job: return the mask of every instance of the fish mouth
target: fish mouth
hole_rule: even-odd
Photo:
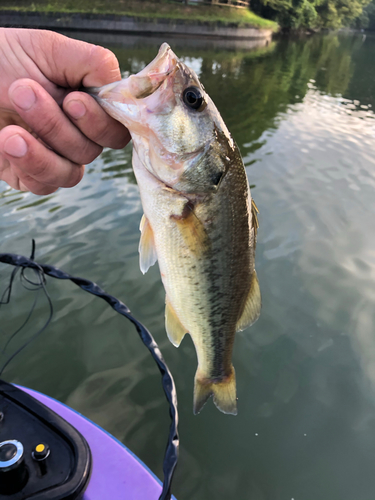
[[[117,102],[127,104],[134,103],[134,100],[143,99],[151,95],[163,84],[165,80],[177,70],[178,64],[178,58],[167,43],[163,43],[160,48],[158,53],[154,60],[149,63],[145,68],[138,73],[127,78],[99,88],[88,88],[83,90],[99,101],[109,103]]]

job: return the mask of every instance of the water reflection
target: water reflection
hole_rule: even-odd
[[[262,48],[275,45],[270,38],[252,39],[230,39],[194,38],[167,34],[166,36],[159,36],[137,35],[113,33],[73,32],[69,31],[61,33],[71,37],[109,47],[113,50],[120,48],[136,49],[148,47],[157,50],[163,42],[167,42],[177,50],[183,50],[187,47],[194,51],[224,51],[224,52],[241,50],[246,51],[257,51]]]
[[[231,46],[223,48],[210,41],[204,46],[197,41],[167,40],[180,56],[194,66],[241,148],[260,215],[257,266],[263,297],[263,310],[258,324],[237,336],[234,358],[238,381],[239,415],[234,419],[219,414],[210,403],[196,419],[191,411],[196,356],[191,342],[187,337],[178,350],[169,344],[164,331],[164,292],[155,266],[143,277],[138,268],[139,221],[143,212],[131,167],[131,146],[121,151],[107,151],[87,168],[87,175],[77,188],[61,191],[44,199],[0,187],[0,216],[1,250],[29,254],[31,236],[37,238],[37,258],[100,283],[104,288],[125,301],[154,334],[174,374],[179,396],[182,448],[180,465],[176,473],[175,492],[178,500],[238,499],[370,500],[375,486],[372,463],[375,450],[375,327],[375,237],[373,232],[375,172],[374,68],[375,38],[331,35],[299,40],[284,40],[253,50]],[[130,326],[115,319],[107,309],[66,284],[48,284],[57,313],[51,329],[7,368],[5,377],[55,396],[91,417],[129,445],[160,476],[168,422],[157,372]],[[162,40],[137,37],[122,45],[124,38],[118,36],[111,46],[119,58],[123,74],[137,71],[153,58]],[[13,330],[14,317],[29,306],[24,292],[17,290],[17,300],[1,318],[1,328]],[[35,321],[44,314],[41,306]]]

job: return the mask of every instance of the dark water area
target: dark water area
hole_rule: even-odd
[[[239,413],[236,417],[220,414],[210,400],[198,417],[192,414],[193,381],[197,356],[188,335],[177,350],[169,343],[164,330],[164,292],[156,265],[143,277],[138,266],[139,222],[143,213],[131,163],[131,145],[121,151],[107,150],[87,168],[87,174],[79,186],[43,198],[13,191],[0,181],[0,252],[30,254],[31,238],[37,241],[37,259],[94,281],[125,302],[154,335],[176,380],[180,414],[181,456],[174,483],[174,493],[179,500],[369,500],[374,497],[375,429],[375,132],[375,35],[331,35],[295,40],[280,40],[256,48],[232,43],[217,45],[211,41],[131,37],[102,38],[95,34],[88,38],[114,50],[125,75],[139,71],[155,56],[161,41],[168,41],[179,56],[196,71],[240,147],[254,198],[260,211],[256,264],[263,300],[262,316],[252,328],[237,334],[233,362],[236,369]],[[5,369],[4,378],[48,394],[80,411],[120,439],[160,477],[169,421],[158,371],[131,325],[96,300],[67,283],[49,281],[48,288],[56,310],[52,325]],[[0,309],[0,333],[2,342],[24,322],[34,297],[18,286],[11,304]],[[47,321],[47,305],[40,301],[29,327],[9,346],[9,353]],[[0,285],[4,288],[11,269],[0,266]]]

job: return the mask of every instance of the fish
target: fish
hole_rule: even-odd
[[[216,107],[193,70],[177,57],[168,44],[164,43],[160,48],[156,58],[138,73],[100,88],[92,88],[87,90],[107,112],[129,129],[133,143],[133,167],[139,188],[144,213],[140,225],[140,269],[144,273],[158,261],[162,281],[166,293],[165,326],[168,337],[174,346],[178,347],[186,333],[190,334],[196,350],[198,365],[194,381],[193,412],[198,414],[211,395],[217,408],[227,414],[237,415],[236,379],[232,359],[235,334],[253,324],[260,316],[261,296],[254,261],[258,226],[257,209],[251,197],[247,176],[239,150]]]

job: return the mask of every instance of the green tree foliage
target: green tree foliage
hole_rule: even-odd
[[[348,25],[361,15],[363,8],[367,6],[371,0],[253,0],[250,7],[256,12],[265,17],[276,20],[282,28],[286,29],[327,28],[339,28],[343,26]]]
[[[332,28],[338,28],[349,24],[356,18],[361,15],[363,8],[367,6],[370,0],[325,0],[321,5],[317,6],[317,10],[322,26]]]
[[[352,24],[353,27],[359,29],[364,29],[375,30],[375,0],[373,0],[368,6],[364,8],[361,14],[356,18]]]
[[[317,13],[313,3],[308,0],[262,0],[262,3],[274,11],[277,20],[282,27],[295,29],[300,28],[306,28],[315,26],[317,23]]]

